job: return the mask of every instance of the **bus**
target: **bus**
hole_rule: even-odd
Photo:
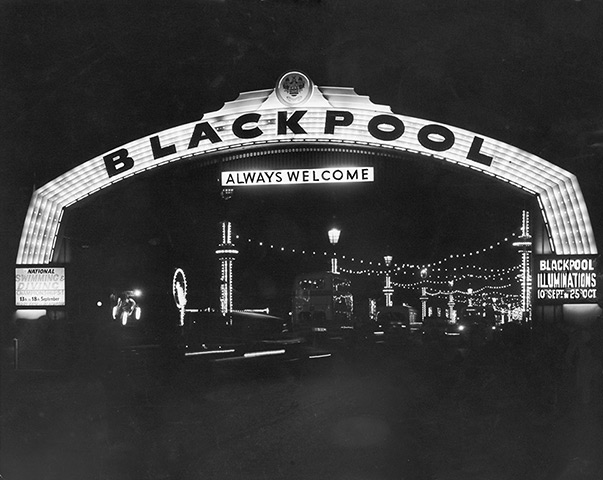
[[[294,281],[292,313],[292,320],[293,328],[309,334],[315,339],[320,338],[334,340],[344,340],[353,333],[354,325],[354,305],[350,279],[340,273],[324,272],[318,272],[298,275]]]

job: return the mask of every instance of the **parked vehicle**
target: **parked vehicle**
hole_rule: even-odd
[[[449,327],[447,334],[449,336],[456,336],[460,344],[471,346],[479,346],[490,342],[494,339],[498,329],[494,315],[485,310],[472,307],[467,307],[461,314],[457,322]]]
[[[444,341],[448,335],[450,335],[452,325],[449,319],[446,317],[431,316],[424,319],[421,331],[422,331],[422,336],[424,341]]]
[[[413,331],[413,327],[417,322],[418,316],[418,310],[407,305],[399,305],[401,306],[384,307],[378,312],[375,320],[369,320],[360,323],[357,329],[357,337],[362,341],[367,341],[377,343],[402,343],[408,340]]]
[[[115,304],[112,308],[112,316],[114,320],[119,319],[123,326],[127,325],[129,319],[140,320],[142,311],[135,298],[141,295],[137,290],[122,291],[120,294],[114,297]]]
[[[294,281],[293,292],[292,318],[293,326],[297,331],[302,332],[307,337],[319,342],[323,341],[344,340],[353,335],[354,327],[353,311],[354,304],[351,289],[351,280],[342,274],[329,272],[316,272],[297,276]]]
[[[289,325],[280,317],[253,312],[234,311],[225,315],[215,312],[201,312],[188,316],[184,326],[182,352],[184,359],[198,363],[241,363],[262,362],[295,364],[320,358],[330,358],[330,352],[314,348],[307,343],[305,338],[291,331]]]

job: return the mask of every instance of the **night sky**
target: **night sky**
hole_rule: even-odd
[[[377,104],[390,105],[394,112],[457,126],[520,147],[576,174],[583,191],[599,243],[603,237],[603,48],[603,2],[596,0],[479,0],[382,0],[262,1],[201,0],[174,2],[2,1],[0,7],[0,154],[2,262],[2,306],[11,309],[14,260],[24,217],[33,190],[83,162],[135,139],[198,119],[244,92],[273,87],[280,74],[293,69],[304,71],[318,85],[351,87]],[[480,177],[425,161],[376,159],[376,184],[341,188],[238,190],[230,201],[220,199],[215,169],[181,165],[126,184],[73,210],[67,220],[68,233],[77,240],[77,254],[103,284],[153,274],[163,279],[175,265],[185,267],[201,290],[210,293],[215,286],[215,258],[210,254],[219,239],[217,222],[228,215],[241,237],[293,249],[329,250],[326,232],[333,223],[342,227],[340,254],[378,262],[387,249],[399,263],[428,263],[448,255],[483,248],[518,230],[526,198]],[[329,260],[271,251],[247,245],[237,260],[241,285],[251,278],[265,299],[285,280],[273,272],[326,268]],[[509,262],[508,251],[497,260]]]

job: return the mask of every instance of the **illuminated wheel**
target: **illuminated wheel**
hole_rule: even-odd
[[[139,307],[135,307],[135,318],[136,320],[140,320],[141,316],[141,308]]]
[[[121,314],[121,322],[124,327],[127,324],[128,314],[126,311],[122,311]]]
[[[187,300],[186,298],[187,294],[187,286],[186,277],[183,270],[179,268],[177,268],[174,274],[172,286],[172,290],[173,296],[176,306],[180,309],[185,307]]]
[[[119,307],[117,305],[112,308],[112,314],[113,320],[115,320],[117,319]]]
[[[175,272],[173,277],[172,288],[173,298],[176,306],[180,312],[180,326],[183,326],[184,324],[185,307],[187,302],[187,286],[186,277],[183,270],[181,268],[177,268]]]

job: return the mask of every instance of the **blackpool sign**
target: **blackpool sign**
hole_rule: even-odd
[[[426,162],[434,160],[445,161],[462,168],[468,168],[521,189],[536,198],[546,226],[551,250],[556,255],[590,255],[598,253],[589,216],[578,181],[574,175],[543,159],[512,146],[473,132],[423,119],[394,114],[388,106],[373,104],[368,97],[357,95],[352,88],[317,86],[302,72],[289,72],[279,79],[275,88],[243,93],[217,111],[205,114],[200,120],[168,129],[117,147],[76,167],[36,190],[33,194],[23,228],[17,258],[18,265],[36,265],[53,263],[64,211],[79,201],[100,193],[124,179],[181,161],[202,161],[216,155],[225,155],[273,146],[351,148],[403,156],[409,153],[423,157]],[[341,172],[317,173],[317,179],[337,179]]]
[[[597,283],[595,264],[596,256],[591,255],[554,256],[550,255],[536,255],[534,263],[535,292],[534,299],[536,304],[595,303]]]

